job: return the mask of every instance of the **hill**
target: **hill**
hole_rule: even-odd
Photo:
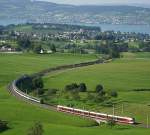
[[[119,97],[114,99],[109,99],[108,101],[100,102],[94,102],[87,98],[87,93],[80,93],[80,100],[74,100],[76,99],[69,100],[63,97],[56,98],[52,99],[52,98],[47,102],[58,102],[65,105],[70,104],[78,107],[79,108],[85,108],[101,112],[108,113],[112,114],[112,110],[111,103],[115,104],[115,114],[118,115],[134,117],[138,123],[139,122],[146,124],[146,117],[150,112],[149,104],[150,90],[149,78],[150,72],[149,68],[150,64],[150,53],[124,53],[124,58],[118,59],[106,64],[101,64],[85,67],[80,68],[72,70],[65,71],[52,73],[44,77],[45,86],[46,90],[51,88],[60,90],[65,89],[66,85],[74,83],[79,84],[82,82],[86,84],[88,93],[93,93],[97,84],[103,84],[105,92],[117,91]],[[124,107],[122,112],[122,110],[122,103]]]
[[[9,82],[18,77],[22,74],[30,74],[41,70],[45,68],[54,67],[58,65],[77,63],[81,62],[95,59],[95,56],[91,55],[85,55],[87,56],[79,55],[59,54],[49,55],[45,55],[25,54],[0,54],[0,60],[1,66],[0,77],[1,75],[0,82],[0,120],[5,120],[9,122],[9,126],[10,128],[7,132],[3,132],[0,131],[0,134],[9,135],[19,135],[21,131],[21,135],[26,135],[27,133],[28,128],[32,125],[34,121],[41,121],[44,125],[45,129],[49,129],[50,126],[53,129],[58,126],[59,127],[62,125],[77,127],[85,127],[92,126],[94,123],[88,120],[85,120],[78,117],[67,116],[64,114],[59,113],[55,111],[49,110],[44,110],[36,106],[30,105],[21,101],[19,101],[8,92],[6,88]],[[43,134],[49,135],[51,131],[45,131],[47,132]]]
[[[72,23],[70,24],[82,23],[93,24],[91,23],[97,24],[101,23],[110,24],[150,24],[150,19],[149,15],[150,13],[150,9],[148,8],[129,6],[96,6],[92,5],[92,6],[88,5],[78,6],[70,5],[58,4],[47,2],[38,1],[22,0],[1,0],[0,3],[0,19],[6,20],[8,21],[13,19],[14,20],[23,20],[26,22],[47,23]]]

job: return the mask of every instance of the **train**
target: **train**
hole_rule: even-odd
[[[42,103],[42,100],[34,97],[27,94],[26,94],[17,88],[16,85],[17,81],[15,81],[17,80],[13,81],[12,85],[12,89],[20,96],[30,101],[37,103]]]
[[[109,121],[109,120],[113,120],[117,123],[122,124],[135,124],[135,118],[125,117],[118,116],[105,114],[104,113],[100,113],[88,111],[80,109],[77,109],[69,107],[58,105],[57,106],[57,111],[68,113],[72,114],[86,117],[91,118],[98,121],[105,122],[105,123]]]

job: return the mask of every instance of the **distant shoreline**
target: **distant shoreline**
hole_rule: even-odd
[[[102,31],[113,31],[118,32],[116,31],[125,32],[133,32],[137,33],[150,34],[150,25],[141,25],[135,24],[137,25],[130,24],[132,25],[126,24],[96,24],[80,23],[64,23],[62,24],[75,25],[86,26],[101,27]],[[16,25],[19,24],[24,24],[28,23],[24,21],[26,20],[18,21],[13,20],[11,21],[7,21],[9,20],[5,21],[3,20],[2,22],[0,19],[0,25],[5,26],[12,24]],[[50,24],[52,24],[51,22]]]

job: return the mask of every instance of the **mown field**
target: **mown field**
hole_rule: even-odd
[[[5,120],[9,122],[10,129],[8,131],[1,133],[0,134],[9,135],[24,135],[27,133],[27,129],[36,121],[41,121],[46,127],[47,128],[52,125],[65,125],[77,127],[83,127],[95,125],[95,123],[88,120],[81,119],[77,117],[67,116],[63,114],[52,111],[44,110],[35,106],[29,105],[23,102],[19,101],[14,97],[9,94],[6,88],[8,83],[19,76],[23,74],[29,74],[37,72],[43,69],[59,65],[75,63],[92,60],[96,57],[92,55],[75,55],[63,54],[44,55],[24,54],[0,54],[0,108],[0,118],[1,120]],[[45,134],[49,134],[48,132]]]
[[[106,89],[111,89],[115,90],[124,91],[138,89],[146,89],[150,88],[150,83],[149,85],[150,78],[149,76],[150,72],[149,68],[150,64],[150,54],[138,54],[137,55],[131,54],[125,54],[125,57],[121,59],[115,60],[113,62],[105,64],[101,64],[82,68],[75,69],[68,72],[69,71],[57,72],[59,73],[49,74],[51,75],[44,78],[46,87],[59,88],[64,88],[65,85],[68,84],[75,82],[77,83],[84,82],[86,83],[90,91],[94,90],[96,85],[100,83],[101,84],[103,84]]]
[[[60,54],[50,55],[40,55],[26,54],[18,55],[4,54],[0,54],[0,112],[0,119],[5,120],[9,122],[10,129],[0,134],[5,135],[27,135],[27,129],[30,128],[34,121],[40,121],[43,125],[45,130],[44,135],[77,135],[75,134],[82,135],[84,134],[89,135],[101,135],[99,134],[108,135],[129,135],[133,134],[140,135],[147,135],[150,133],[150,129],[139,128],[135,127],[127,126],[117,126],[112,129],[104,125],[99,127],[94,127],[95,123],[91,121],[79,118],[79,117],[68,116],[62,113],[58,113],[54,111],[45,110],[35,106],[27,104],[21,101],[19,101],[14,97],[9,94],[6,88],[7,84],[12,80],[23,74],[30,74],[41,70],[50,67],[58,65],[82,62],[95,59],[95,56],[83,55],[64,55]],[[86,82],[86,81],[91,79],[86,77],[92,77],[91,72],[90,74],[92,66],[88,68],[89,73],[85,76],[82,76],[83,70],[82,69],[78,69],[63,73],[57,75],[52,78],[57,80],[53,81],[54,84],[51,83],[51,76],[46,78],[47,85],[45,86],[52,87],[61,87],[66,83],[71,82],[77,80],[77,76],[74,80],[74,76],[72,76],[73,72],[82,70],[82,72],[78,72],[78,82],[82,79]],[[118,64],[124,63],[121,59],[109,64]],[[92,83],[89,83],[88,87],[92,89]],[[62,75],[65,79],[57,79]],[[146,96],[148,101],[148,96],[149,95],[143,94],[144,98]],[[66,77],[64,76],[71,76],[65,81]],[[99,66],[104,66],[102,65],[96,65],[99,67],[96,71],[100,68]],[[124,92],[125,88],[119,91]],[[105,85],[107,89],[110,86]],[[148,61],[143,63],[149,63]],[[98,82],[102,82],[99,80],[98,78]],[[148,87],[147,83],[145,87]],[[148,71],[147,74],[148,76]],[[121,98],[121,93],[120,96]]]
[[[116,103],[115,107],[115,111],[116,115],[120,115],[134,117],[136,118],[137,122],[141,122],[145,124],[146,125],[147,114],[148,115],[150,115],[150,107],[147,105],[150,105],[150,98],[149,100],[150,94],[150,68],[149,70],[150,64],[150,53],[139,53],[135,54],[129,53],[125,53],[123,58],[122,59],[114,60],[113,62],[105,64],[101,64],[72,70],[67,70],[62,72],[58,72],[51,74],[48,76],[44,77],[45,87],[48,88],[56,88],[62,90],[65,86],[65,85],[73,83],[81,83],[83,82],[87,84],[88,90],[89,91],[94,91],[97,84],[102,84],[104,87],[106,91],[114,90],[118,92],[119,95],[117,99],[114,99],[115,104]],[[95,106],[80,104],[80,102],[74,102],[74,104],[78,107],[82,107],[110,114],[112,114],[112,107],[104,107],[98,106],[100,105]],[[62,99],[58,102],[65,104],[65,103]]]

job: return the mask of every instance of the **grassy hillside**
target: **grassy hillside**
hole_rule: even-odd
[[[7,84],[15,78],[23,74],[29,74],[37,72],[47,68],[54,67],[60,65],[75,63],[78,63],[91,60],[96,59],[96,56],[92,55],[84,55],[66,54],[60,54],[44,55],[26,54],[21,54],[23,55],[17,54],[0,54],[0,63],[1,67],[0,76],[1,76],[0,81],[0,86],[2,86],[5,84]]]
[[[65,85],[68,84],[75,82],[77,83],[84,82],[88,85],[89,90],[94,90],[96,85],[100,83],[104,85],[106,89],[112,89],[120,91],[124,91],[138,89],[146,89],[150,88],[150,84],[149,83],[150,79],[149,74],[150,76],[150,69],[149,71],[150,63],[150,54],[148,53],[144,53],[136,54],[127,53],[129,54],[125,54],[125,58],[118,60],[116,60],[110,63],[91,66],[73,70],[69,71],[70,72],[66,71],[59,73],[49,74],[51,75],[44,78],[46,87],[59,88],[64,88]]]
[[[66,84],[86,82],[88,89],[88,91],[94,91],[97,84],[103,84],[106,91],[114,90],[118,92],[119,96],[117,99],[113,99],[113,102],[116,103],[115,110],[116,115],[121,115],[126,116],[135,117],[137,121],[141,122],[146,124],[146,119],[148,114],[150,114],[150,109],[148,106],[150,103],[149,96],[150,98],[150,69],[149,71],[150,63],[150,53],[138,53],[136,54],[126,53],[124,58],[116,60],[110,63],[97,65],[81,68],[76,69],[62,72],[58,72],[45,77],[44,77],[46,88],[59,88],[60,90],[64,88]],[[103,107],[98,105],[86,104],[81,104],[79,101],[74,103],[77,107],[78,106],[82,108],[83,106],[89,109],[96,110],[100,112],[102,112],[112,114],[112,107]],[[143,89],[143,91],[138,91],[138,92],[135,90],[140,90]],[[58,101],[64,103],[65,105],[64,101]],[[124,110],[122,113],[122,108],[124,108]]]
[[[129,135],[133,134],[140,135],[148,135],[150,131],[149,129],[137,128],[132,127],[128,126],[116,126],[115,128],[111,129],[105,126],[95,127],[91,127],[95,124],[88,120],[81,119],[77,117],[67,116],[65,114],[52,111],[45,110],[35,106],[29,105],[23,102],[19,101],[14,97],[10,95],[6,89],[6,85],[12,80],[24,73],[31,73],[36,72],[42,69],[58,65],[65,64],[76,63],[89,60],[95,59],[95,56],[91,56],[87,55],[83,56],[79,55],[64,55],[60,54],[50,55],[38,55],[28,54],[16,55],[0,54],[0,68],[1,66],[0,75],[0,119],[7,120],[9,123],[10,129],[7,131],[0,134],[5,135],[26,135],[26,131],[32,125],[34,121],[40,121],[43,123],[45,132],[44,131],[44,135],[51,135],[49,134],[58,135],[77,135],[75,134],[82,135],[84,134],[89,135],[101,135],[99,134],[108,135]],[[55,87],[60,84],[55,82]],[[81,75],[77,77],[80,80]],[[69,72],[75,72],[75,70]],[[118,61],[116,64],[120,63]],[[73,77],[69,79],[74,79]],[[50,84],[47,86],[51,86],[49,81]],[[148,94],[147,99],[148,101]],[[57,75],[56,78],[57,80]]]
[[[89,5],[77,6],[71,5],[57,4],[48,2],[40,1],[34,0],[36,1],[24,0],[1,0],[0,3],[0,19],[3,20],[7,19],[12,20],[18,20],[19,22],[24,20],[26,22],[30,21],[35,22],[43,23],[43,19],[47,23],[55,23],[53,22],[60,23],[71,23],[69,22],[76,23],[81,23],[85,22],[86,23],[89,21],[95,23],[109,23],[113,24],[113,22],[117,24],[117,22],[113,21],[113,18],[116,17],[120,20],[118,23],[123,24],[125,24],[125,20],[129,25],[130,23],[135,24],[148,24],[150,23],[148,15],[150,11],[149,8],[145,8],[132,6],[120,6],[122,5],[116,6],[101,6]],[[129,16],[127,17],[124,19],[125,16]],[[142,23],[141,21],[142,18]]]
[[[21,131],[21,135],[25,135],[26,131],[34,121],[40,121],[44,124],[48,126],[48,124],[67,125],[71,126],[80,127],[92,126],[95,123],[88,120],[81,119],[77,117],[67,116],[63,114],[52,111],[44,110],[40,108],[30,105],[20,101],[17,101],[17,99],[9,94],[6,88],[8,83],[17,77],[25,73],[30,74],[41,70],[47,68],[58,65],[76,63],[95,59],[95,56],[85,55],[68,55],[70,54],[65,55],[61,54],[45,55],[23,54],[19,55],[20,54],[0,54],[0,63],[1,67],[0,74],[0,119],[2,120],[6,120],[9,122],[10,126],[11,129],[6,132],[1,133],[3,134],[10,135],[19,135]]]

